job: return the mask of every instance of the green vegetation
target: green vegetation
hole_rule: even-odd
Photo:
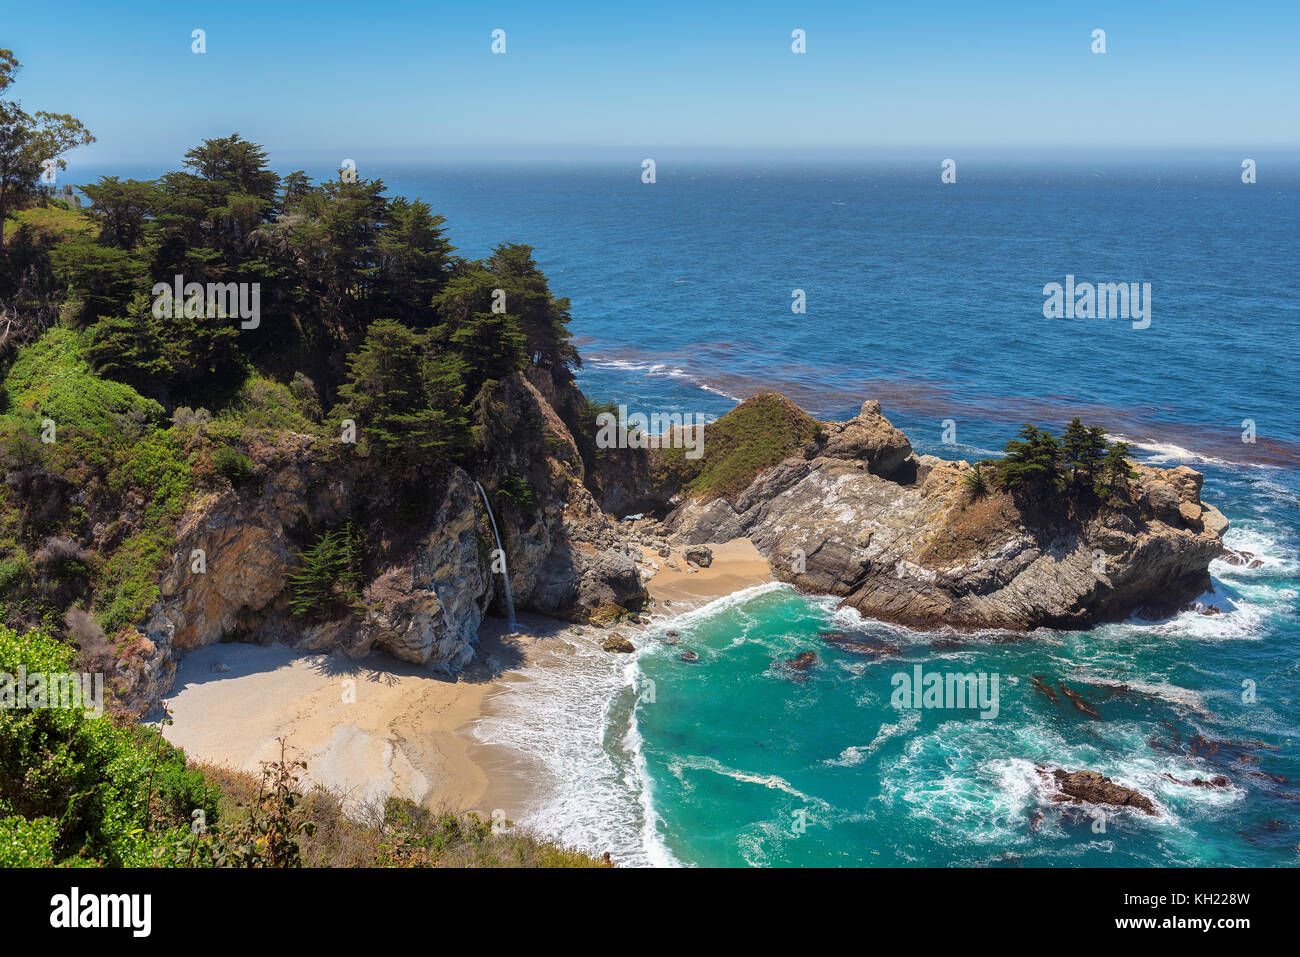
[[[964,489],[968,492],[972,499],[978,499],[988,494],[989,490],[989,484],[981,463],[976,463],[971,469],[963,475],[962,482]]]
[[[1050,432],[1027,423],[1018,431],[1019,438],[1007,441],[1004,458],[991,464],[999,487],[1008,491],[1023,491],[1029,494],[1052,497],[1066,494],[1072,497],[1092,497],[1104,501],[1127,491],[1129,480],[1137,475],[1127,458],[1130,446],[1125,442],[1109,443],[1102,428],[1085,426],[1077,416],[1067,424],[1063,438],[1059,439]],[[963,481],[974,482],[969,473]]]
[[[361,601],[360,586],[362,579],[360,538],[352,523],[347,523],[342,527],[323,533],[311,547],[299,553],[299,569],[289,576],[289,606],[294,615],[314,615],[322,616],[358,607]]]
[[[94,138],[80,121],[68,115],[41,111],[31,114],[26,113],[16,101],[0,97],[0,245],[4,242],[5,221],[11,212],[47,195],[49,191],[40,183],[46,164],[52,161],[56,170],[67,169],[63,154],[79,146],[94,142]],[[11,50],[0,49],[0,93],[4,93],[14,81],[21,66]]]
[[[703,455],[695,459],[686,458],[686,448],[663,448],[655,454],[665,482],[687,495],[708,498],[736,494],[744,490],[758,473],[799,452],[817,437],[822,425],[783,396],[769,392],[749,398],[716,421],[704,427]]]
[[[125,725],[72,708],[1,708],[0,713],[0,866],[49,866],[57,864],[140,866],[162,863],[189,834],[191,811],[201,808],[212,821],[218,811],[201,775],[186,766],[184,755],[166,743],[153,729],[134,724]],[[0,673],[59,673],[75,670],[73,650],[45,634],[36,632],[21,635],[0,625]]]
[[[158,597],[157,581],[175,549],[175,524],[197,493],[213,488],[255,489],[263,470],[256,450],[272,450],[285,431],[308,435],[322,455],[382,461],[384,480],[420,482],[450,461],[475,468],[493,391],[502,378],[533,364],[567,387],[580,360],[568,340],[569,301],[553,296],[527,245],[503,244],[483,261],[457,258],[439,217],[424,203],[388,196],[379,179],[312,183],[301,171],[278,177],[262,149],[234,134],[206,141],[185,154],[181,169],[148,182],[107,177],[82,187],[91,204],[82,213],[38,190],[10,191],[3,207],[16,226],[0,246],[0,462],[23,478],[0,489],[0,621],[29,626],[42,622],[59,629],[70,600],[88,608],[120,645]],[[259,288],[256,322],[207,305],[183,292],[181,303],[166,295],[178,277],[190,282]],[[322,568],[306,568],[292,588],[299,613],[355,604],[354,569],[325,587]],[[31,560],[50,535],[78,543],[88,551],[80,589]],[[523,511],[531,507],[531,488],[512,475],[498,494]],[[8,86],[18,65],[7,52],[0,55],[0,91]],[[340,556],[308,551],[307,559],[336,564]],[[355,442],[340,441],[346,419],[355,427]]]
[[[111,866],[284,867],[311,866],[432,866],[559,867],[600,866],[602,862],[511,829],[497,835],[490,824],[475,817],[432,811],[406,800],[390,799],[379,808],[362,808],[361,820],[347,818],[339,795],[302,785],[303,763],[287,757],[283,741],[280,759],[265,764],[261,776],[191,764],[180,750],[167,743],[155,728],[77,708],[26,708],[0,707],[0,867]],[[66,673],[76,668],[72,648],[39,631],[21,634],[0,625],[0,673]]]

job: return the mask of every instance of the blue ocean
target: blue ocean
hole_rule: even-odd
[[[1166,621],[1127,621],[1086,631],[954,636],[886,626],[777,584],[743,592],[649,629],[634,660],[579,656],[580,683],[543,674],[514,692],[533,717],[487,730],[544,754],[556,791],[526,822],[629,864],[964,866],[1271,866],[1300,864],[1300,374],[1300,166],[1261,163],[1256,184],[1241,182],[1241,156],[958,163],[956,184],[940,184],[939,162],[659,162],[655,184],[642,183],[640,159],[561,166],[385,164],[363,171],[442,213],[461,256],[482,256],[501,240],[531,244],[556,293],[570,297],[584,392],[638,410],[721,414],[755,391],[781,390],[819,418],[847,418],[872,397],[919,451],[968,460],[997,453],[1025,420],[1059,430],[1073,414],[1131,442],[1142,461],[1203,471],[1204,497],[1232,520],[1227,544],[1258,556],[1258,568],[1213,564],[1215,617],[1188,611]],[[915,668],[998,675],[999,713],[895,708],[892,677]],[[1118,318],[1043,318],[1045,284],[1075,282],[1151,284],[1149,327]],[[1158,816],[1117,809],[1099,817],[1049,801],[1039,767],[1097,770],[1152,797]],[[828,630],[897,646],[898,654],[872,658],[845,652],[823,640]],[[779,662],[811,649],[819,663],[796,681]],[[1034,677],[1054,689],[1065,682],[1096,716],[1038,689]],[[1222,789],[1186,783],[1219,775],[1231,782]],[[682,646],[698,652],[699,663],[680,661]],[[654,639],[676,630],[679,647]],[[807,311],[791,310],[800,289]]]

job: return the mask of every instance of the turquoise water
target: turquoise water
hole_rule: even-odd
[[[1295,863],[1298,822],[1295,786],[1256,776],[1258,771],[1294,779],[1299,768],[1290,750],[1296,694],[1294,599],[1298,582],[1293,569],[1219,580],[1242,604],[1212,631],[1203,617],[1185,616],[1161,625],[1116,624],[1085,633],[1040,632],[1026,638],[997,634],[952,646],[941,637],[877,625],[781,586],[671,624],[682,646],[651,644],[638,661],[644,677],[654,681],[654,700],[635,709],[653,800],[666,845],[679,860],[702,865],[918,865],[1045,864],[1174,866]],[[1156,820],[1125,811],[1108,813],[1102,833],[1093,817],[1047,803],[1034,764],[1094,769],[1154,796],[1164,813]],[[927,671],[998,674],[998,714],[987,721],[976,710],[902,709],[892,706],[893,675],[920,665]],[[897,655],[847,654],[819,638],[826,629],[882,639],[899,647]],[[1208,739],[1269,744],[1205,757],[1184,751],[1197,733]],[[1030,683],[1033,674],[1055,687],[1063,679],[1101,718],[1076,710],[1059,692],[1055,704]],[[1233,781],[1225,791],[1178,785],[1163,776],[1207,779],[1222,772]],[[818,663],[801,678],[781,663],[807,649],[817,651]],[[1250,707],[1241,703],[1241,676],[1256,679],[1262,700]],[[681,662],[678,646],[698,651],[699,663]],[[1268,622],[1276,627],[1274,639],[1251,633]],[[802,834],[794,826],[801,810],[807,824]],[[1120,693],[1117,682],[1141,692]]]

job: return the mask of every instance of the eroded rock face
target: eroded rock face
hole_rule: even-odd
[[[458,670],[474,658],[478,629],[483,617],[483,601],[491,589],[489,567],[480,558],[478,536],[477,491],[466,473],[455,469],[431,528],[419,546],[413,561],[390,569],[366,586],[363,598],[367,608],[361,632],[370,645],[405,660],[449,670]]]
[[[498,423],[499,433],[490,440],[498,470],[526,477],[534,498],[531,510],[508,509],[497,519],[503,528],[510,565],[510,579],[517,606],[578,623],[607,619],[644,600],[645,592],[633,558],[638,555],[626,529],[603,512],[585,485],[582,461],[574,437],[543,394],[562,391],[541,370],[534,370],[527,379],[517,373],[502,381],[499,393],[505,412]]]
[[[872,474],[888,478],[895,478],[912,456],[912,449],[906,435],[894,427],[883,415],[879,401],[869,400],[864,403],[858,416],[843,423],[831,423],[826,426],[824,443],[820,450],[820,455],[832,459],[848,459],[863,463]]]
[[[1220,554],[1227,519],[1199,500],[1201,475],[1184,467],[1166,470],[1138,466],[1129,502],[1071,518],[1034,516],[1009,494],[995,491],[974,500],[961,483],[970,465],[929,456],[898,458],[906,447],[871,402],[840,430],[827,429],[828,440],[809,457],[792,457],[761,474],[737,497],[686,501],[666,519],[682,543],[722,542],[748,535],[781,578],[811,592],[836,595],[868,617],[919,627],[993,628],[1082,627],[1139,613],[1169,614],[1209,588],[1208,563]]]
[[[271,445],[249,449],[260,479],[253,488],[209,493],[194,502],[177,526],[177,553],[160,581],[160,599],[138,627],[139,640],[120,668],[127,707],[148,709],[170,690],[179,656],[221,640],[280,641],[305,649],[361,656],[374,649],[439,670],[456,671],[473,659],[483,615],[496,602],[503,611],[501,575],[492,571],[493,533],[472,476],[453,465],[429,478],[428,489],[405,494],[427,494],[413,528],[397,515],[399,502],[367,498],[383,494],[360,484],[380,463],[327,464],[309,437],[283,433]],[[518,373],[502,382],[497,396],[501,445],[493,473],[482,477],[490,496],[506,472],[525,478],[533,499],[527,508],[505,505],[494,495],[516,607],[578,621],[617,617],[645,596],[626,535],[598,506],[583,484],[583,463],[568,429],[536,385]],[[361,506],[380,518],[363,532],[372,561],[362,589],[362,611],[326,621],[295,618],[286,606],[286,584],[296,565],[302,530],[335,527]]]

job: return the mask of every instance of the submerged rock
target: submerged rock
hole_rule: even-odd
[[[876,637],[864,635],[856,639],[843,632],[834,631],[820,632],[823,641],[832,646],[849,653],[865,655],[894,655],[902,652],[899,647]]]
[[[805,651],[799,653],[783,662],[784,666],[794,671],[805,672],[811,669],[817,662],[817,654],[813,651]]]
[[[1216,775],[1208,780],[1204,780],[1198,776],[1190,780],[1185,780],[1177,778],[1165,772],[1165,777],[1172,781],[1181,785],[1215,789],[1222,789],[1230,786],[1230,781],[1225,775]]]

